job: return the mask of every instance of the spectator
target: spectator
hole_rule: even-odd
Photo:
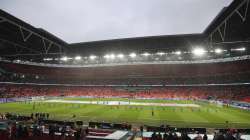
[[[151,135],[151,140],[157,140],[156,132],[152,132],[154,133]]]
[[[203,137],[203,140],[208,140],[208,137],[206,133],[205,133]]]
[[[188,133],[182,133],[181,140],[191,140],[191,138],[186,134]]]
[[[168,136],[169,135],[165,132],[163,136],[163,140],[167,140]]]
[[[158,132],[157,136],[157,140],[162,140],[162,136],[160,132]]]

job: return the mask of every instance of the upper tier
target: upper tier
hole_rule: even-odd
[[[83,82],[97,80],[120,80],[119,83],[122,83],[121,80],[127,81],[128,84],[131,81],[138,84],[141,83],[145,83],[145,79],[146,80],[150,81],[150,84],[158,84],[159,82],[163,84],[170,83],[168,84],[191,83],[199,84],[202,83],[225,83],[250,82],[249,74],[250,76],[250,59],[247,57],[241,57],[242,59],[220,59],[212,61],[211,60],[203,61],[192,61],[173,63],[175,62],[163,62],[141,63],[113,64],[115,65],[107,64],[109,65],[89,65],[85,66],[69,65],[44,65],[36,63],[31,63],[25,64],[2,61],[0,63],[0,67],[7,73],[13,73],[27,75],[31,75],[39,77],[45,79],[60,81],[59,83],[70,83],[73,81],[79,81]],[[114,82],[109,82],[109,84],[114,84],[118,81]],[[198,79],[200,81],[193,82]],[[102,84],[106,84],[104,81]]]

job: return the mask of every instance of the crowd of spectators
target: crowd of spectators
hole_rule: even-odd
[[[4,71],[0,71],[0,81],[3,82],[35,83],[50,84],[70,84],[93,85],[137,85],[139,84],[156,85],[160,84],[165,85],[177,85],[200,84],[218,84],[241,83],[249,83],[250,81],[249,76],[250,78],[249,64],[249,60],[241,62],[229,64],[216,64],[209,66],[206,66],[210,64],[204,64],[204,67],[200,66],[196,67],[196,65],[190,65],[190,67],[183,65],[170,66],[170,68],[163,68],[159,71],[154,71],[158,68],[153,69],[146,67],[142,71],[138,71],[135,67],[135,72],[128,68],[125,67],[119,70],[121,71],[112,68],[103,70],[97,70],[100,68],[82,70],[79,68],[59,68],[41,67],[29,65],[20,65],[12,63],[5,64],[0,62]],[[119,73],[119,75],[115,74]]]
[[[67,78],[59,77],[56,78],[51,76],[46,75],[26,74],[19,73],[9,74],[0,74],[0,82],[8,82],[29,83],[51,84],[65,84],[86,85],[160,85],[158,84],[165,85],[179,85],[200,84],[220,84],[241,83],[246,83],[250,82],[249,78],[247,77],[250,77],[250,72],[242,72],[244,73],[222,74],[213,75],[205,76],[192,76],[186,77],[188,76],[174,77],[150,78],[144,77],[136,78],[114,79],[112,79],[112,77],[108,79],[81,79],[80,77],[76,78],[72,78],[68,77]]]
[[[83,87],[79,86],[80,87],[74,86],[59,86],[23,85],[3,84],[0,88],[0,97],[5,98],[33,97],[40,96],[52,97],[59,96],[75,96],[94,97],[115,98],[113,97],[126,98],[146,98],[153,99],[151,98],[166,99],[189,99],[194,100],[198,99],[219,100],[226,101],[230,100],[241,101],[249,101],[250,97],[250,86],[210,86],[200,87],[202,86],[194,87],[141,87],[139,90],[135,87],[91,87],[87,86]]]
[[[152,128],[160,130],[150,130],[149,126],[145,126],[146,131],[141,127],[140,129],[135,126],[128,128],[124,129],[121,123],[119,128],[101,127],[108,125],[108,123],[95,123],[89,122],[89,125],[83,125],[83,123],[73,122],[66,122],[49,120],[43,121],[39,121],[35,118],[29,117],[29,120],[24,116],[19,116],[12,114],[1,114],[6,117],[0,119],[0,140],[83,140],[88,139],[88,136],[104,137],[113,133],[117,130],[125,130],[131,133],[129,135],[127,140],[133,140],[134,136],[142,138],[142,140],[204,140],[208,140],[209,138],[215,140],[242,140],[242,135],[247,135],[249,130],[245,130],[243,129],[239,130],[235,129],[228,129],[214,130],[214,132],[207,133],[206,128],[174,128],[167,126],[162,129],[162,126]],[[145,133],[152,133],[148,136],[143,135]],[[117,124],[109,124],[110,126],[114,126]]]
[[[248,129],[213,129],[215,130],[209,132],[208,129],[204,128],[174,128],[167,125],[165,126],[163,125],[159,127],[147,127],[146,126],[147,131],[143,131],[143,128],[145,128],[145,127],[141,127],[141,132],[142,138],[144,140],[243,140],[247,139]]]
[[[34,117],[21,116],[7,113],[8,114],[2,114],[4,117],[0,119],[0,123],[2,123],[0,130],[0,139],[3,140],[35,140],[56,140],[54,139],[61,140],[61,139],[68,140],[80,140],[80,138],[84,138],[88,133],[88,128],[86,127],[80,127],[76,125],[73,124],[75,123],[70,123],[55,121],[37,119],[41,117],[42,117],[44,113],[36,113]],[[3,127],[4,122],[6,126],[4,127]]]
[[[162,134],[163,133],[157,132],[153,132],[153,133],[150,138],[144,138],[144,140],[208,140],[208,135],[206,133],[204,134],[197,133],[194,137],[195,138],[191,138],[189,135],[188,137],[188,133],[181,133],[181,134],[179,137],[176,132],[166,132]],[[211,136],[213,136],[213,140],[242,140],[241,137],[240,133],[236,132],[227,131],[225,132],[216,132]]]
[[[150,139],[153,140],[180,140],[178,139],[185,140],[191,140],[191,139],[188,135],[187,133],[181,133],[181,135],[179,138],[175,132],[167,132],[169,133],[165,132],[166,133],[162,134],[159,132],[158,133],[154,132],[152,133],[154,134],[152,134]],[[195,140],[207,140],[207,135],[205,134],[202,138],[202,136],[198,134],[194,139]]]
[[[39,87],[41,86],[36,86],[16,85],[4,85],[0,86],[0,94],[6,98],[16,97],[14,98],[23,97],[27,97],[44,96],[59,96],[60,91],[59,88],[55,87],[51,88],[46,86]]]

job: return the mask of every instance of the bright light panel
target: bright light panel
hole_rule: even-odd
[[[75,60],[81,60],[83,58],[81,56],[77,56],[76,55]]]
[[[158,53],[156,54],[161,56],[165,54],[164,52],[156,52]]]
[[[149,56],[150,54],[146,52],[141,55],[145,56]]]
[[[104,58],[109,59],[115,59],[115,55],[113,54],[108,54],[104,56]]]
[[[123,54],[118,54],[117,57],[121,59],[125,57],[124,56]]]
[[[89,58],[92,60],[96,59],[96,56],[95,55],[91,55]]]
[[[60,59],[63,61],[67,61],[69,59],[67,58],[69,57],[65,56]]]
[[[175,54],[177,55],[181,55],[181,51],[176,51]]]
[[[115,55],[114,54],[110,54],[110,59],[114,59],[115,57]]]
[[[110,57],[110,55],[104,55],[104,58],[109,59]]]
[[[206,52],[203,48],[195,48],[192,52],[194,55],[199,56],[203,56]]]
[[[135,58],[136,57],[136,53],[132,53],[128,55],[132,58]]]
[[[247,49],[243,47],[242,48],[238,48],[234,50],[236,51],[245,51]]]
[[[217,54],[220,54],[224,51],[222,49],[218,48],[216,49],[215,50],[216,55]]]
[[[47,61],[52,61],[54,59],[50,58],[45,58],[42,60]]]

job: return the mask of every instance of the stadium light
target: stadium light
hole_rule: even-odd
[[[218,48],[217,49],[216,48],[214,52],[217,54],[220,54],[224,51],[222,49]]]
[[[146,52],[141,55],[148,57],[147,56],[151,55],[150,54]]]
[[[113,54],[108,54],[104,56],[104,58],[109,59],[115,59],[115,55]]]
[[[77,56],[76,55],[75,60],[81,60],[83,58],[81,56]]]
[[[42,60],[47,61],[52,61],[54,59],[50,58],[45,58]]]
[[[121,59],[125,57],[124,56],[123,54],[118,54],[117,57]]]
[[[89,59],[90,57],[90,60],[95,60],[96,58],[96,56],[94,55],[90,55]]]
[[[61,58],[61,60],[66,62],[67,60],[68,62],[68,58],[69,57],[65,56]]]
[[[175,54],[177,55],[181,55],[181,51],[176,51]]]
[[[199,56],[203,56],[206,52],[203,48],[195,48],[192,52],[194,55]]]
[[[106,54],[108,55],[104,55],[104,58],[109,59],[110,57],[110,55]]]
[[[246,48],[244,47],[241,48],[231,49],[231,51],[242,51],[240,52],[246,51]]]
[[[156,54],[161,56],[165,54],[164,52],[157,52]]]
[[[110,54],[110,59],[114,59],[115,57],[115,55],[114,54]]]
[[[136,57],[136,53],[131,53],[128,55],[132,58],[135,58]]]

